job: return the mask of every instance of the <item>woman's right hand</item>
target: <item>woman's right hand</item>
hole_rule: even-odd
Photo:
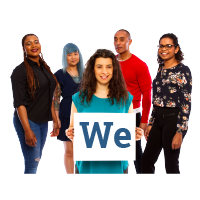
[[[151,131],[152,126],[148,125],[148,126],[145,131],[144,134],[146,140],[148,140],[150,129]]]
[[[136,127],[135,131],[136,129],[135,137],[136,141],[140,140],[144,134],[144,130],[142,128]]]
[[[25,143],[30,146],[32,147],[37,146],[37,144],[36,146],[37,141],[36,137],[33,131],[31,129],[27,131],[25,131]]]
[[[66,135],[73,143],[74,133],[74,128],[73,127],[69,127],[69,128],[65,130]]]

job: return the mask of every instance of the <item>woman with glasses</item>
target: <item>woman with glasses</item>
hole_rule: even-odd
[[[84,68],[83,65],[83,61],[81,53],[79,49],[76,45],[72,43],[69,43],[64,46],[63,50],[62,61],[63,69],[59,69],[55,74],[56,77],[58,81],[58,88],[57,93],[58,94],[54,93],[54,102],[55,112],[57,117],[58,123],[59,121],[60,132],[57,138],[58,140],[63,141],[64,145],[65,152],[64,155],[64,163],[66,171],[68,174],[74,173],[73,150],[73,145],[71,141],[65,134],[65,130],[69,127],[70,119],[70,114],[72,99],[72,95],[76,93],[77,92],[80,85],[80,80],[81,80]],[[60,103],[60,98],[62,95],[62,100]]]
[[[119,62],[118,62],[116,57],[111,51],[104,49],[98,49],[88,61],[86,65],[86,68],[82,78],[80,92],[76,93],[72,98],[73,102],[72,102],[70,123],[70,127],[66,131],[67,136],[73,141],[74,134],[73,131],[73,119],[74,113],[115,113],[133,113],[133,107],[132,102],[133,96],[127,92],[124,81]],[[91,173],[95,174],[99,173],[108,174],[115,173],[115,174],[128,172],[128,161],[76,161],[76,173],[84,173],[86,174]],[[143,134],[143,130],[137,127],[136,132],[136,139],[140,140]]]
[[[170,33],[162,36],[159,41],[158,52],[158,59],[159,67],[158,72],[153,82],[153,108],[148,127],[145,132],[145,137],[147,141],[146,147],[142,159],[142,173],[154,173],[155,169],[154,165],[162,149],[164,150],[166,173],[180,173],[179,168],[179,157],[181,144],[188,128],[188,123],[191,106],[192,75],[189,68],[182,63],[183,58],[183,54],[178,43],[178,38],[174,34]]]

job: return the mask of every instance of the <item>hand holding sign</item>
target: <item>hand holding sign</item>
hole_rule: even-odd
[[[144,130],[138,127],[136,127],[136,130],[135,133],[136,131],[135,135],[136,133],[135,139],[136,137],[136,141],[141,139],[144,134]]]
[[[74,128],[73,127],[69,127],[69,128],[65,130],[66,135],[73,143],[74,133]]]

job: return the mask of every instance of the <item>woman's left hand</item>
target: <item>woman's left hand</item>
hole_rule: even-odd
[[[176,133],[174,137],[173,136],[172,145],[172,149],[175,150],[180,148],[182,143],[182,134],[180,133]]]
[[[135,131],[136,129],[135,133],[136,131],[135,135],[136,141],[141,139],[144,134],[144,130],[138,127],[136,127]]]
[[[59,130],[60,130],[59,126],[57,122],[53,122],[53,130],[50,134],[51,137],[54,137],[59,135]]]

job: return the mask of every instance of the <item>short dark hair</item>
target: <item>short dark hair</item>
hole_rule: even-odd
[[[129,39],[131,39],[131,35],[130,34],[127,30],[123,29],[121,29],[116,32],[121,31],[125,31],[127,34]]]

